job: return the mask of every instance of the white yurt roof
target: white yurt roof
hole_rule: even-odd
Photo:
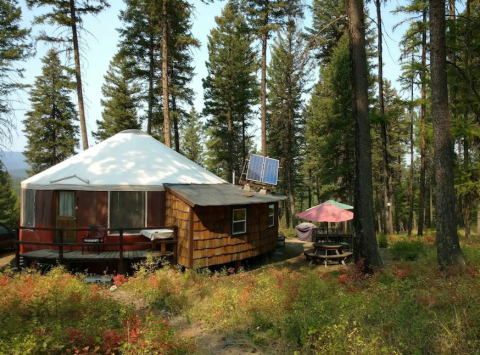
[[[164,191],[163,183],[208,184],[221,184],[226,182],[220,178],[160,142],[144,132],[137,130],[127,130],[117,134],[86,150],[20,183],[23,189],[50,190],[134,191]]]

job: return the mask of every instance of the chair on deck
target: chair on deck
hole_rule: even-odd
[[[107,227],[99,225],[98,225],[94,226],[89,226],[90,231],[84,236],[83,235],[82,255],[84,252],[84,247],[87,246],[87,253],[89,250],[89,246],[98,246],[98,254],[100,253],[100,249],[103,245],[104,248],[105,231],[103,230],[100,231],[99,229],[103,229]]]

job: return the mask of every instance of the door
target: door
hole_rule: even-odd
[[[76,195],[74,191],[59,191],[57,195],[56,228],[76,228]],[[64,243],[77,243],[77,232],[63,232],[63,237]],[[60,236],[57,232],[57,239],[58,241]]]

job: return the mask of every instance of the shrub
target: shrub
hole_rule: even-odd
[[[287,238],[295,238],[297,237],[296,232],[294,228],[286,228],[283,227],[279,228],[279,234],[284,236]]]
[[[377,238],[378,240],[378,247],[381,248],[388,248],[388,244],[387,235],[383,234],[379,234]]]
[[[396,243],[391,246],[390,250],[393,256],[394,260],[398,260],[413,261],[418,259],[424,252],[424,247],[423,243],[416,241],[401,241]]]

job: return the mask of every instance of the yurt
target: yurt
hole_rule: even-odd
[[[144,132],[137,130],[126,130],[26,180],[21,183],[22,201],[20,241],[53,243],[57,237],[55,232],[37,229],[42,227],[73,229],[97,227],[139,229],[122,234],[124,243],[148,241],[140,232],[143,228],[169,226],[177,226],[177,247],[178,263],[189,268],[201,267],[237,261],[264,253],[275,247],[278,233],[278,202],[286,198],[282,195],[246,192],[220,178],[171,149]],[[63,243],[82,243],[85,232],[66,232],[63,236]],[[114,251],[115,247],[107,243],[118,243],[118,232],[112,231],[105,236],[106,249]],[[21,254],[45,248],[44,246],[21,244]],[[132,245],[129,249],[146,249],[148,246]]]

